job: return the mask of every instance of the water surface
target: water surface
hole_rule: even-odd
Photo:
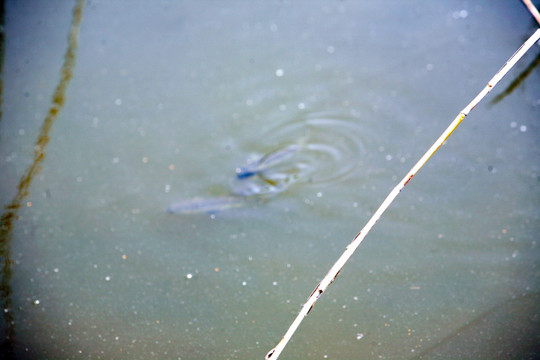
[[[534,30],[533,22],[521,3],[480,1],[302,2],[267,1],[214,3],[130,1],[126,2],[90,1],[84,6],[74,73],[66,93],[66,102],[54,125],[42,169],[33,182],[13,229],[10,246],[13,262],[11,282],[16,354],[20,358],[261,359],[280,339],[311,291],[388,193],[459,112]],[[444,359],[470,356],[487,359],[532,358],[539,339],[539,154],[540,82],[538,71],[532,71],[524,83],[497,104],[481,103],[396,200],[310,314],[284,352],[283,359]],[[3,106],[0,127],[0,198],[5,205],[13,199],[21,176],[32,160],[34,143],[58,82],[74,4],[66,1],[31,2],[7,1]],[[173,215],[164,211],[169,204],[183,200],[229,197],[234,190],[237,167],[291,144],[305,148],[282,163],[276,173],[300,175],[273,196],[215,212]],[[496,96],[538,55],[536,45],[489,96]]]

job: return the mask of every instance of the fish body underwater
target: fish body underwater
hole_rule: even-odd
[[[294,153],[299,150],[299,145],[293,144],[285,147],[281,149],[276,150],[266,154],[256,161],[253,162],[244,167],[238,168],[236,170],[236,175],[238,179],[243,179],[251,177],[262,173],[266,170],[277,164],[282,162],[287,159]]]
[[[190,214],[207,213],[211,214],[236,207],[243,206],[245,202],[244,198],[240,196],[232,196],[227,196],[208,198],[196,198],[171,204],[166,208],[166,212],[172,214]]]
[[[272,171],[277,167],[289,159],[293,154],[299,150],[299,145],[292,144],[266,154],[245,166],[236,169],[236,178],[232,187],[231,194],[226,196],[205,198],[194,198],[189,200],[173,203],[166,208],[166,212],[172,214],[198,214],[202,213],[213,214],[233,208],[247,205],[248,197],[261,196],[273,196],[285,190],[290,184],[287,174],[280,174],[279,171]]]

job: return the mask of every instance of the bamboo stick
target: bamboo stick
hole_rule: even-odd
[[[265,360],[271,359],[276,360],[283,350],[304,318],[310,311],[321,295],[325,292],[327,288],[335,279],[343,267],[372,228],[396,197],[412,178],[438,149],[469,113],[507,73],[515,64],[540,38],[540,29],[538,29],[510,58],[479,93],[456,117],[448,127],[429,149],[389,194],[361,231],[357,234],[353,240],[346,248],[344,252],[313,291],[297,316],[279,343],[267,353]]]

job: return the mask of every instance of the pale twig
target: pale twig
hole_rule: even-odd
[[[289,328],[280,342],[266,355],[265,359],[277,359],[296,330],[304,318],[309,312],[315,303],[327,288],[335,279],[345,264],[353,254],[362,241],[384,212],[410,180],[438,149],[461,122],[466,115],[475,107],[504,76],[527,51],[540,39],[540,29],[538,29],[510,58],[473,100],[461,111],[449,126],[430,148],[412,168],[407,174],[389,194],[361,231],[356,236],[353,240],[346,248],[344,252],[322,280],[316,287]]]
[[[535,19],[540,26],[540,13],[536,8],[532,2],[533,1],[527,0],[523,0],[523,2],[528,9],[531,14]]]

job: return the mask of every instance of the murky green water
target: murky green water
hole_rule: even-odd
[[[279,341],[309,294],[396,183],[535,28],[530,16],[519,2],[460,1],[328,2],[203,2],[89,1],[84,6],[74,73],[67,89],[65,105],[53,126],[41,172],[35,177],[13,228],[9,247],[13,263],[10,285],[14,324],[1,323],[15,332],[14,349],[19,359],[261,359]],[[415,177],[368,236],[339,277],[315,306],[283,353],[282,359],[531,359],[539,356],[535,346],[540,340],[539,160],[540,76],[536,68],[515,91],[494,106],[489,104],[539,53],[536,45],[483,103],[476,107],[436,156]],[[8,1],[6,5],[6,42],[0,132],[0,200],[7,206],[15,195],[20,177],[32,161],[34,143],[59,79],[74,3],[65,1]],[[236,169],[290,143],[309,149],[284,160],[277,174],[299,174],[274,196],[265,196],[213,213],[169,214],[164,209],[172,203],[197,199],[226,198],[235,190]]]

